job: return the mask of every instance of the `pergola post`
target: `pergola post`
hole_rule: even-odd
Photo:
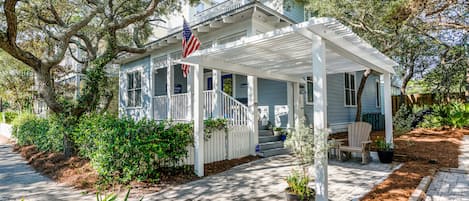
[[[297,130],[299,129],[302,118],[301,113],[302,108],[300,104],[299,84],[298,82],[297,82],[293,82],[292,85],[293,90],[293,94],[294,110],[293,109],[294,117],[294,126],[295,130]]]
[[[196,175],[200,177],[204,176],[204,141],[203,108],[203,104],[204,100],[203,93],[203,67],[196,65],[192,66],[194,73],[193,72],[194,84],[194,101],[193,99],[194,107],[194,115],[193,113],[194,121],[194,136],[195,154],[194,167]]]
[[[216,118],[220,118],[221,114],[221,102],[219,94],[219,91],[222,91],[221,70],[212,70],[212,85],[213,89],[212,112],[212,116]]]
[[[174,65],[173,67],[170,63],[167,68],[167,92],[168,100],[167,117],[168,119],[172,119],[171,110],[172,112],[172,103],[171,98],[174,92]]]
[[[188,104],[186,109],[188,110],[186,118],[189,121],[193,120],[192,119],[193,113],[193,101],[194,83],[194,72],[193,68],[192,70],[190,69],[188,74],[187,77],[187,86],[188,100]]]
[[[258,117],[258,90],[257,77],[255,76],[249,76],[247,77],[248,87],[248,96],[249,118],[250,132],[251,130],[250,141],[250,145],[251,155],[256,155],[256,147],[258,144],[258,121],[257,123]]]
[[[294,94],[293,82],[287,82],[287,97],[288,115],[288,119],[287,128],[294,128],[295,124],[293,123],[295,122],[294,115],[294,101],[293,92]]]
[[[328,166],[327,149],[326,151],[327,143],[327,87],[326,77],[325,44],[323,40],[319,37],[312,40],[312,57],[313,79],[314,83],[313,87],[314,107],[313,115],[314,135],[314,145],[315,149],[314,156],[314,173],[316,196],[316,201],[328,201],[328,175],[327,170]]]
[[[393,141],[393,134],[392,105],[392,100],[391,95],[392,97],[391,90],[391,77],[389,72],[387,72],[383,74],[384,84],[384,95],[383,93],[385,120],[385,134],[386,142],[388,143],[392,143]]]

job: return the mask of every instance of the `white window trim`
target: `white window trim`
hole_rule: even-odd
[[[381,83],[379,79],[376,79],[375,87],[376,85],[377,87],[377,95],[378,93],[376,100],[376,108],[381,108],[381,101],[382,97],[381,88]]]
[[[354,83],[355,81],[354,85],[355,89],[354,87],[355,95],[355,105],[347,105],[346,102],[346,87],[344,83],[344,86],[343,90],[344,92],[344,107],[348,107],[353,108],[357,107],[357,79],[356,72],[345,72],[343,78],[344,78],[344,82],[345,82],[345,76],[346,74],[350,74],[354,76]]]
[[[313,105],[314,103],[314,98],[313,96],[313,100],[312,102],[308,101],[308,82],[309,82],[313,83],[314,86],[314,83],[312,76],[307,76],[305,80],[306,80],[305,85],[305,104],[308,105]],[[311,81],[308,80],[308,77],[311,77]]]
[[[126,100],[125,105],[127,110],[140,109],[144,108],[143,107],[143,68],[145,67],[141,66],[128,70],[124,71],[125,87],[125,94]],[[128,74],[130,73],[134,73],[136,72],[140,72],[141,77],[140,82],[141,82],[141,86],[140,90],[142,91],[140,97],[140,106],[128,106],[129,101],[128,92]]]

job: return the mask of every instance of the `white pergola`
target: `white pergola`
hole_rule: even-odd
[[[315,176],[316,201],[328,200],[327,187],[327,155],[324,149],[327,143],[327,135],[322,132],[327,130],[327,74],[359,71],[369,68],[383,75],[384,81],[385,130],[387,142],[392,142],[392,125],[391,76],[394,72],[393,68],[397,64],[361,39],[347,27],[336,20],[331,18],[314,18],[309,21],[243,39],[197,52],[180,62],[192,65],[189,85],[193,84],[194,102],[194,129],[196,156],[195,170],[198,175],[203,177],[203,122],[202,109],[203,71],[204,66],[213,70],[214,89],[221,86],[220,71],[236,73],[248,76],[248,103],[251,113],[250,119],[253,133],[251,140],[252,153],[255,154],[255,147],[258,143],[257,122],[257,93],[257,78],[287,81],[288,85],[289,127],[298,127],[300,122],[301,110],[299,106],[299,84],[304,82],[305,75],[313,75],[314,112],[313,118],[315,146],[320,148],[315,153]]]

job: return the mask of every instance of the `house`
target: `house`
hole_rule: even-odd
[[[276,126],[296,130],[303,120],[317,131],[328,131],[332,133],[344,131],[347,124],[354,121],[357,101],[356,96],[359,82],[365,68],[372,68],[374,73],[369,77],[362,97],[363,113],[379,113],[383,110],[385,117],[386,139],[389,143],[392,139],[391,94],[391,76],[396,63],[362,40],[348,28],[336,20],[328,18],[309,18],[302,4],[295,1],[259,1],[237,0],[222,2],[203,9],[186,6],[183,12],[202,44],[200,50],[187,58],[181,59],[181,34],[182,17],[177,15],[169,20],[174,27],[168,26],[168,33],[145,46],[150,50],[145,54],[124,54],[116,62],[120,64],[120,115],[141,119],[146,118],[155,120],[194,121],[195,146],[190,155],[197,174],[202,176],[204,163],[222,159],[259,154],[267,156],[284,152],[282,144],[273,136],[269,136],[259,129],[270,122]],[[229,120],[228,136],[206,141],[203,137],[203,118],[225,118]],[[323,153],[317,153],[316,178],[318,195],[327,198],[327,156]],[[327,138],[319,132],[315,132],[315,146],[324,146]],[[191,65],[189,76],[184,78],[180,67],[182,63]]]

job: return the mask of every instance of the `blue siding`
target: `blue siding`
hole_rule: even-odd
[[[150,65],[150,57],[146,57],[123,65],[121,65],[120,73],[120,83],[119,104],[120,116],[130,116],[136,119],[151,118],[151,102],[152,98],[151,95],[150,78],[151,74]],[[141,77],[142,85],[142,104],[140,107],[132,108],[127,108],[127,77],[126,73],[130,71],[139,70],[137,69],[142,69],[142,79]]]
[[[247,98],[247,76],[241,75],[235,75],[235,86],[234,86],[236,93],[236,98]]]
[[[338,74],[331,74],[327,76],[327,90],[328,108],[327,106],[328,114],[328,124],[335,124],[340,123],[351,122],[355,121],[356,107],[345,107],[344,101],[345,97],[344,90],[344,73]],[[362,114],[367,113],[376,113],[381,111],[381,109],[376,107],[376,87],[375,83],[377,78],[379,80],[379,75],[371,75],[368,79],[362,95]],[[309,124],[313,124],[312,118],[313,110],[313,106],[305,104],[305,115],[306,119]],[[363,72],[357,72],[355,81],[357,89],[363,74]]]
[[[288,123],[288,119],[286,114],[279,116],[277,120],[275,118],[275,108],[282,107],[287,107],[287,86],[286,82],[282,82],[278,81],[263,79],[258,79],[258,106],[268,106],[269,120],[273,125],[278,126],[286,127],[287,123]]]
[[[379,75],[375,75],[373,74],[368,77],[363,93],[362,98],[362,114],[369,113],[376,113],[381,112],[381,108],[377,107],[376,98],[376,91],[379,90],[376,86],[376,80],[379,80]],[[359,84],[360,81],[363,75],[362,71],[361,73],[357,73],[357,83]]]
[[[328,109],[327,107],[328,113],[328,123],[330,124],[347,122],[351,122],[355,114],[356,109],[352,107],[345,107],[344,101],[345,97],[344,90],[344,73],[334,74],[327,75],[327,91]],[[313,106],[305,104],[305,117],[309,125],[313,123],[312,119],[313,115]],[[305,96],[306,99],[306,93]]]
[[[296,22],[303,22],[304,20],[304,4],[295,0],[284,0],[283,14]],[[288,5],[288,9],[287,7]]]

